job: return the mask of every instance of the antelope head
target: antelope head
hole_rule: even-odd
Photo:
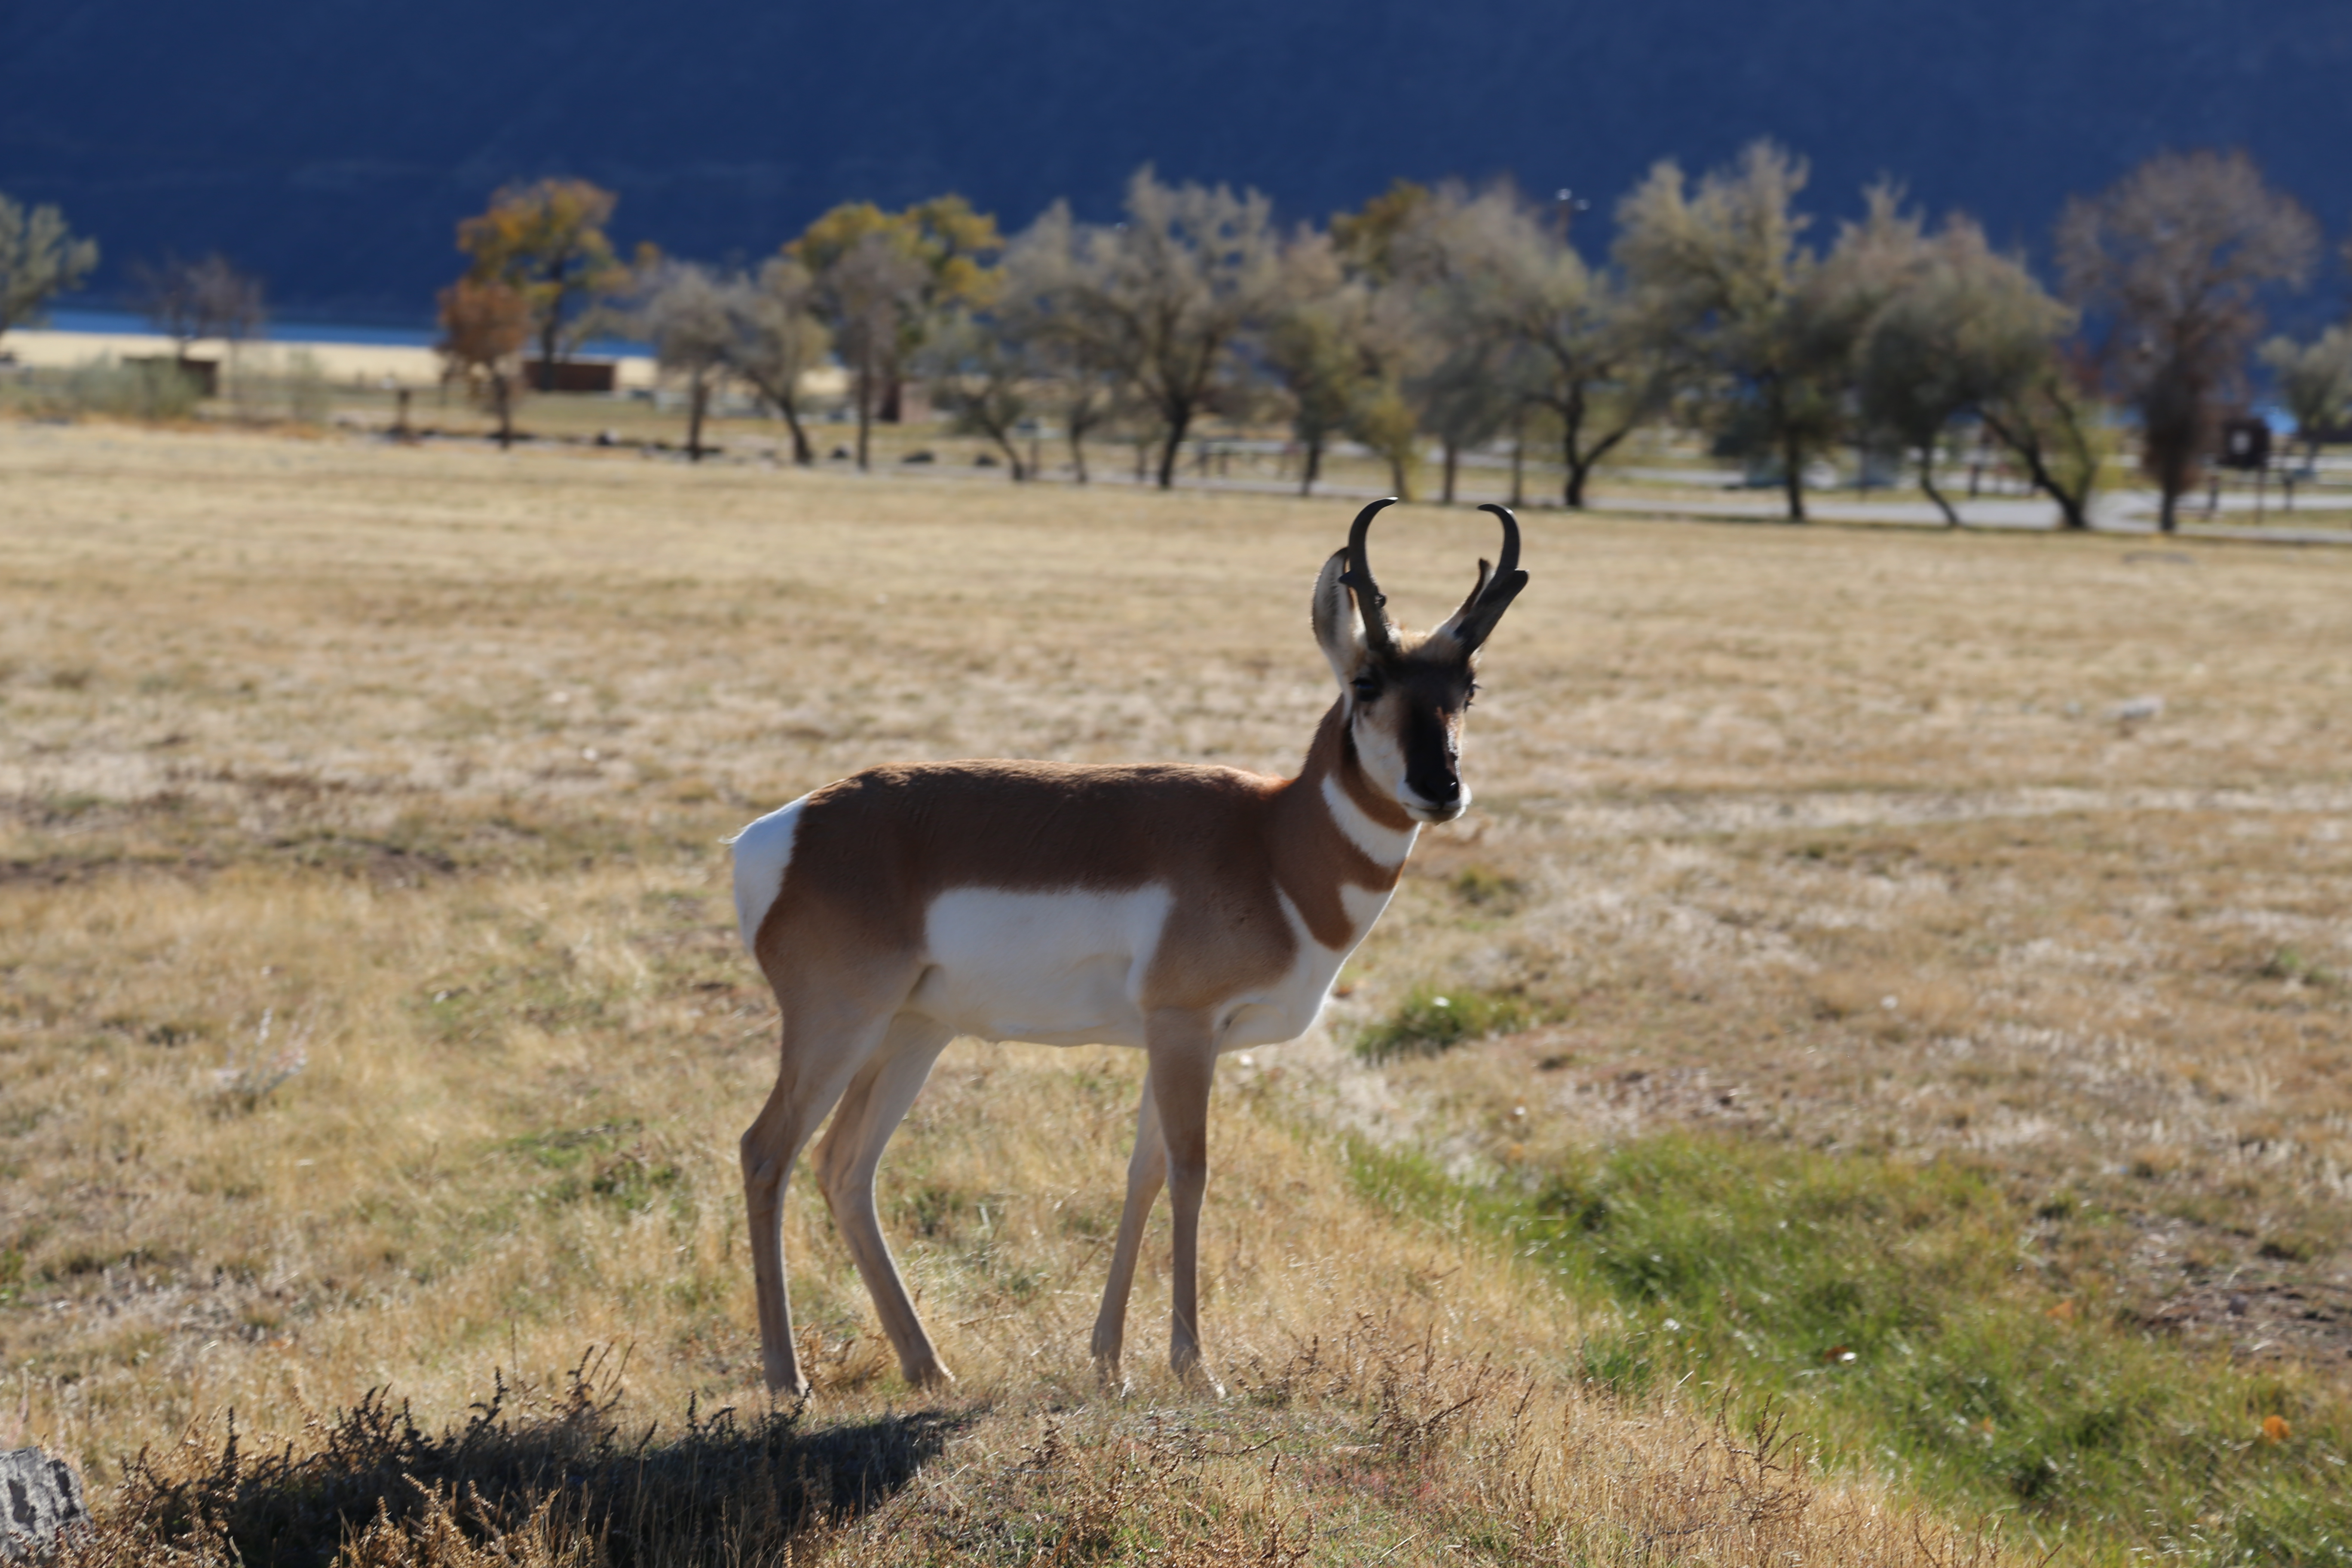
[[[1318,580],[1313,605],[1314,632],[1343,690],[1348,739],[1364,775],[1416,822],[1443,823],[1461,816],[1472,797],[1459,776],[1459,744],[1464,714],[1475,696],[1476,653],[1526,582],[1528,575],[1517,567],[1520,532],[1509,509],[1493,503],[1481,508],[1498,516],[1505,534],[1498,565],[1479,560],[1476,583],[1456,613],[1425,637],[1395,626],[1369,565],[1365,542],[1371,520],[1395,498],[1372,502],[1355,518],[1347,546],[1328,559]]]

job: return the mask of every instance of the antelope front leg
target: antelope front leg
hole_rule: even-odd
[[[1160,1113],[1173,1221],[1171,1366],[1181,1374],[1202,1370],[1197,1309],[1198,1223],[1207,1179],[1206,1123],[1214,1064],[1213,1024],[1205,1014],[1168,1010],[1153,1015],[1147,1026],[1150,1079]],[[1222,1386],[1210,1375],[1209,1385],[1222,1395]]]
[[[1149,1074],[1139,1107],[1135,1142],[1129,1170],[1127,1194],[1104,1297],[1092,1339],[1092,1353],[1101,1377],[1106,1384],[1118,1383],[1125,1316],[1145,1223],[1167,1174],[1166,1149]]]

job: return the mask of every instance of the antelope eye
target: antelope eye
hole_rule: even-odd
[[[1369,704],[1377,700],[1381,691],[1381,685],[1378,677],[1370,674],[1359,675],[1351,683],[1354,695],[1360,703]]]
[[[1472,705],[1477,693],[1477,686],[1474,680],[1465,687],[1463,704],[1465,709]]]

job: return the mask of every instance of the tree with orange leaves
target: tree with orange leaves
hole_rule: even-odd
[[[513,437],[512,409],[518,392],[520,353],[531,334],[533,317],[530,302],[520,290],[506,283],[468,278],[441,290],[438,299],[443,338],[436,346],[450,375],[464,382],[476,401],[492,409],[498,420],[498,438],[502,449],[509,447]]]
[[[474,259],[468,277],[475,283],[499,283],[517,292],[530,312],[530,335],[539,341],[541,390],[553,390],[556,363],[568,356],[585,306],[626,286],[630,270],[617,258],[605,230],[617,203],[617,195],[587,181],[549,179],[499,190],[486,212],[459,223],[457,247]]]

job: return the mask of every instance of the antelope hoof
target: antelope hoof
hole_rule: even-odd
[[[1170,1361],[1171,1369],[1187,1387],[1202,1390],[1220,1401],[1226,1396],[1226,1388],[1208,1369],[1196,1345],[1180,1344],[1171,1347]]]
[[[953,1374],[935,1359],[921,1364],[910,1366],[902,1365],[902,1374],[909,1384],[927,1393],[943,1393],[958,1382]]]

